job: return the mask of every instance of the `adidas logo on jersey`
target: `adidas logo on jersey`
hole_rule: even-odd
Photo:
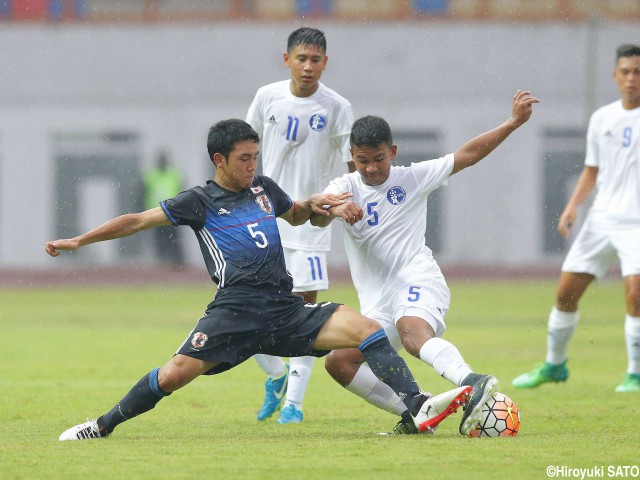
[[[273,124],[277,123],[277,121],[274,115],[272,115],[268,118],[267,122]]]
[[[231,212],[228,210],[224,208],[220,208],[217,213],[219,214],[217,215],[229,215]]]

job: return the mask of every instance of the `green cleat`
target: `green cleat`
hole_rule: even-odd
[[[546,362],[530,372],[520,375],[512,381],[512,385],[517,388],[534,388],[546,383],[553,382],[557,383],[566,381],[569,375],[569,372],[566,366],[567,360],[557,366]]]
[[[623,382],[615,388],[615,392],[640,392],[640,374],[631,374],[627,373],[625,378]]]

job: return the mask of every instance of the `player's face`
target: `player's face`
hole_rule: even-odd
[[[395,159],[397,150],[397,145],[392,145],[381,144],[375,147],[365,146],[353,146],[351,149],[352,159],[364,183],[372,186],[381,185],[388,179],[392,163]]]
[[[215,181],[222,187],[232,191],[238,191],[250,187],[254,179],[257,166],[259,149],[258,144],[249,140],[245,140],[236,143],[233,150],[229,154],[228,158],[218,153],[214,153],[214,161],[216,164],[216,170]]]
[[[290,52],[284,53],[284,64],[290,69],[291,79],[291,90],[294,96],[305,97],[312,95],[318,88],[318,83],[325,68],[328,58],[323,50],[313,45],[298,45]]]
[[[618,59],[614,73],[614,79],[619,89],[623,103],[626,108],[634,108],[640,105],[640,56],[632,56],[630,57],[622,57]]]

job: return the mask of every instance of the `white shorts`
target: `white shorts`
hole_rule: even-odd
[[[388,298],[388,305],[384,310],[369,312],[367,316],[379,322],[384,329],[396,351],[404,348],[400,339],[396,325],[397,321],[404,316],[414,316],[424,319],[433,329],[437,337],[442,337],[446,329],[444,318],[449,308],[450,302],[450,291],[443,277],[434,277],[423,279],[420,285],[408,284],[396,290]]]
[[[583,273],[591,274],[600,279],[605,275],[616,259],[620,260],[621,269],[623,277],[631,275],[640,275],[640,226],[626,226],[604,227],[598,224],[598,228],[594,228],[594,222],[587,220],[584,224],[571,247],[562,266],[562,272]]]
[[[292,276],[294,285],[293,292],[302,292],[327,290],[329,285],[327,271],[326,252],[302,251],[283,247],[287,269]]]

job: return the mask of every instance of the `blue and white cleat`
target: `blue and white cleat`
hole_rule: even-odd
[[[272,416],[274,412],[279,409],[286,393],[288,382],[289,368],[289,364],[285,364],[286,372],[281,377],[275,378],[268,378],[265,384],[265,396],[264,401],[257,415],[258,421],[263,421]]]
[[[303,415],[302,411],[298,410],[293,404],[288,404],[280,411],[280,417],[277,423],[282,424],[295,423],[299,423],[303,421]]]

